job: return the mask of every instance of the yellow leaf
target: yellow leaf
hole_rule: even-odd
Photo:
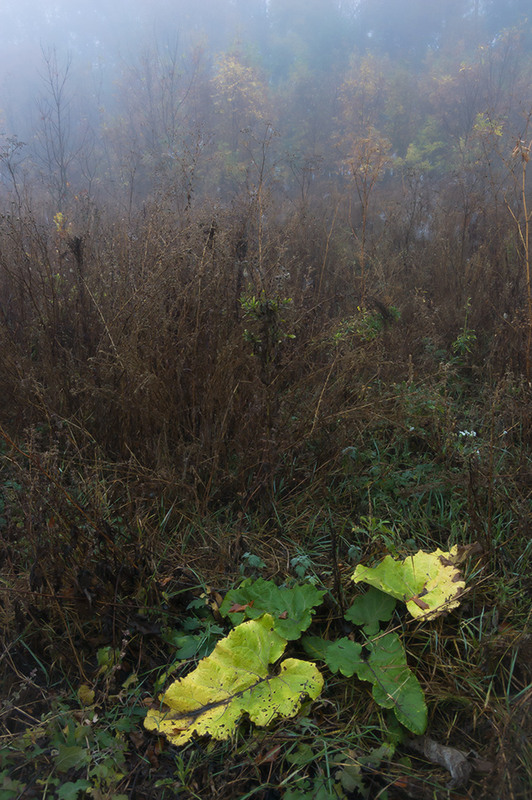
[[[95,697],[95,691],[86,684],[81,684],[77,692],[78,698],[80,702],[83,706],[89,706],[93,705]]]
[[[420,551],[400,562],[387,555],[377,567],[369,568],[358,565],[352,578],[355,583],[364,582],[406,603],[407,609],[414,618],[433,619],[459,605],[461,596],[465,588],[465,582],[455,565],[463,557],[457,545],[447,552],[438,549],[431,553]]]
[[[269,665],[277,661],[284,651],[287,642],[275,631],[273,618],[265,613],[261,618],[240,624],[224,639],[218,642],[212,654],[201,661],[195,671],[173,683],[162,697],[160,707],[149,710],[144,724],[147,729],[165,735],[174,745],[182,745],[194,736],[209,735],[218,740],[229,739],[244,713],[255,725],[266,726],[277,716],[292,717],[297,713],[305,696],[315,699],[323,687],[323,677],[314,664],[289,658],[282,662],[278,675],[271,675]]]

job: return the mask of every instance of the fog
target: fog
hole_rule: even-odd
[[[73,208],[75,196],[116,206],[130,214],[160,193],[179,210],[204,201],[229,203],[268,180],[270,190],[291,201],[325,196],[354,181],[361,162],[379,178],[397,176],[406,164],[424,178],[439,179],[454,171],[466,145],[485,127],[484,147],[490,130],[490,146],[501,152],[499,130],[509,143],[526,137],[528,116],[531,107],[530,66],[531,23],[527,0],[445,0],[193,0],[88,0],[82,1],[4,0],[0,38],[0,145],[2,188],[6,197],[30,193],[48,214]],[[375,153],[360,142],[376,142]]]

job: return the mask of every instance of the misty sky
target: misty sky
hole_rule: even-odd
[[[75,178],[95,185],[96,167],[123,184],[149,169],[150,158],[160,172],[160,158],[177,156],[176,131],[180,131],[179,157],[192,148],[191,130],[205,152],[209,142],[212,157],[224,150],[226,173],[231,153],[234,177],[243,157],[241,129],[249,129],[258,137],[260,124],[271,123],[282,134],[284,151],[302,153],[314,158],[331,158],[341,136],[337,124],[355,125],[349,111],[372,96],[373,111],[363,124],[381,130],[395,153],[404,156],[409,147],[429,148],[422,140],[431,130],[435,139],[466,136],[478,114],[500,106],[505,92],[521,93],[521,104],[527,101],[520,84],[525,78],[532,39],[528,0],[112,0],[3,0],[0,36],[0,135],[26,142],[28,162],[48,181],[59,168],[64,186]],[[443,81],[453,74],[455,98],[445,97]],[[125,152],[137,152],[137,167],[131,159],[125,167]],[[443,95],[435,100],[433,86]],[[63,153],[55,151],[59,139]]]

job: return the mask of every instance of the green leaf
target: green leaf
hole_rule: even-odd
[[[208,630],[203,633],[195,634],[189,634],[173,630],[162,631],[162,640],[177,648],[174,655],[177,660],[186,660],[194,658],[202,658],[211,653],[219,636],[223,632],[221,628],[217,626],[211,626]]]
[[[320,660],[326,662],[328,649],[331,643],[331,642],[320,637],[307,635],[302,637],[301,643],[306,654],[315,660]]]
[[[287,789],[283,795],[283,800],[314,800],[314,793],[309,780],[300,781],[300,787],[293,789]]]
[[[417,679],[407,665],[405,651],[397,634],[390,633],[371,640],[365,647],[345,637],[333,642],[312,636],[305,636],[302,640],[303,649],[314,658],[324,661],[332,672],[341,672],[344,676],[349,677],[356,673],[358,678],[373,684],[373,697],[380,706],[392,709],[399,722],[413,732],[419,734],[424,732],[427,722],[427,711],[423,692]]]
[[[296,750],[287,754],[286,761],[291,764],[297,766],[305,766],[315,760],[315,753],[311,746],[307,743],[298,743]]]
[[[98,674],[105,675],[109,673],[118,663],[120,659],[120,650],[116,648],[112,648],[110,645],[97,650],[97,661],[100,668]]]
[[[276,716],[291,717],[298,713],[305,696],[315,699],[321,691],[324,679],[315,664],[290,658],[283,661],[277,675],[270,675],[269,666],[280,658],[286,646],[286,640],[277,633],[272,616],[265,614],[259,619],[249,621],[237,626],[228,636],[217,644],[212,654],[201,661],[193,672],[172,684],[161,699],[161,708],[148,711],[144,724],[147,729],[166,735],[173,744],[180,745],[190,740],[193,735],[208,735],[223,741],[231,736],[243,714],[247,713],[252,722],[261,726],[268,725]]]
[[[362,646],[345,637],[330,643],[327,652],[327,657],[326,662],[331,671],[336,672],[340,672],[347,677],[351,677],[354,673],[361,656]]]
[[[371,568],[358,565],[353,576],[354,583],[364,582],[392,596],[405,602],[409,612],[414,618],[432,619],[459,605],[460,597],[465,587],[465,583],[455,565],[459,558],[457,545],[448,552],[444,552],[438,549],[432,553],[419,552],[400,562],[388,555],[378,566]]]
[[[340,783],[335,783],[330,779],[320,776],[316,776],[313,781],[307,780],[301,781],[299,787],[294,789],[287,789],[283,795],[283,800],[331,800],[331,798],[337,798],[337,800],[343,800],[345,796]]]
[[[55,766],[58,772],[66,772],[72,768],[81,768],[87,765],[90,761],[90,754],[86,748],[76,745],[59,744],[57,749],[58,751],[55,760]]]
[[[6,770],[0,773],[0,800],[15,800],[18,798],[23,796],[26,785],[20,781],[11,778]]]
[[[369,652],[368,659],[357,663],[356,670],[359,679],[373,683],[373,696],[377,703],[385,708],[392,708],[398,721],[418,736],[424,732],[427,724],[427,710],[422,689],[417,679],[408,667],[403,646],[397,634],[389,633],[374,640],[367,645]]]
[[[339,780],[343,790],[348,793],[357,797],[367,797],[367,789],[362,778],[360,765],[356,764],[348,764],[336,773],[337,780]]]
[[[373,749],[366,755],[361,755],[358,760],[360,764],[373,767],[374,768],[378,767],[384,761],[390,761],[395,753],[395,747],[390,743],[383,743],[380,747]]]
[[[384,744],[370,751],[367,755],[356,754],[350,751],[337,754],[333,759],[333,763],[339,765],[340,769],[334,773],[336,779],[340,782],[342,789],[350,795],[355,794],[357,797],[370,798],[370,790],[363,780],[362,767],[370,767],[371,771],[375,771],[383,761],[390,761],[394,753],[394,747],[389,744]]]
[[[276,632],[287,640],[297,640],[303,631],[309,627],[312,620],[313,608],[321,604],[325,591],[319,590],[311,584],[296,585],[290,588],[276,586],[274,582],[259,579],[246,579],[238,588],[228,591],[220,608],[221,615],[230,617],[233,624],[238,625],[246,618],[255,619],[266,613],[272,616]]]
[[[79,793],[91,787],[91,783],[83,778],[74,782],[67,782],[57,789],[57,794],[58,800],[77,800]]]
[[[387,622],[391,619],[396,603],[395,598],[371,586],[365,594],[356,597],[352,605],[344,615],[345,619],[357,625],[364,626],[364,632],[369,636],[376,634],[379,629],[379,621]]]
[[[325,661],[329,669],[334,673],[341,672],[345,677],[350,677],[354,674],[361,659],[362,649],[362,645],[356,643],[345,637],[332,642],[316,637],[307,636],[302,638],[302,644],[305,651],[314,658]]]

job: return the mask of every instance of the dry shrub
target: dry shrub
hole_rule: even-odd
[[[494,233],[480,245],[478,226],[465,247],[464,230],[443,205],[433,210],[433,239],[415,235],[413,219],[398,214],[370,229],[364,294],[361,287],[353,234],[343,222],[341,198],[326,207],[276,204],[266,194],[263,202],[244,197],[225,209],[205,205],[178,215],[156,199],[128,223],[108,210],[65,223],[37,223],[38,211],[3,218],[0,232],[2,360],[2,416],[13,431],[44,420],[69,419],[92,438],[106,459],[131,462],[160,476],[164,485],[173,485],[175,494],[201,504],[268,492],[275,475],[296,458],[326,462],[345,445],[346,420],[368,413],[363,392],[369,380],[405,380],[438,369],[435,350],[452,356],[451,346],[465,325],[476,333],[475,351],[496,373],[503,365],[521,371],[525,326],[521,314],[524,287],[516,257],[500,219],[484,220]],[[241,297],[290,301],[266,361],[243,335],[249,323]],[[353,334],[338,344],[335,334],[355,315],[361,302],[369,314],[383,314],[383,331],[374,341]],[[385,312],[390,304],[401,309],[402,320],[390,323]]]

